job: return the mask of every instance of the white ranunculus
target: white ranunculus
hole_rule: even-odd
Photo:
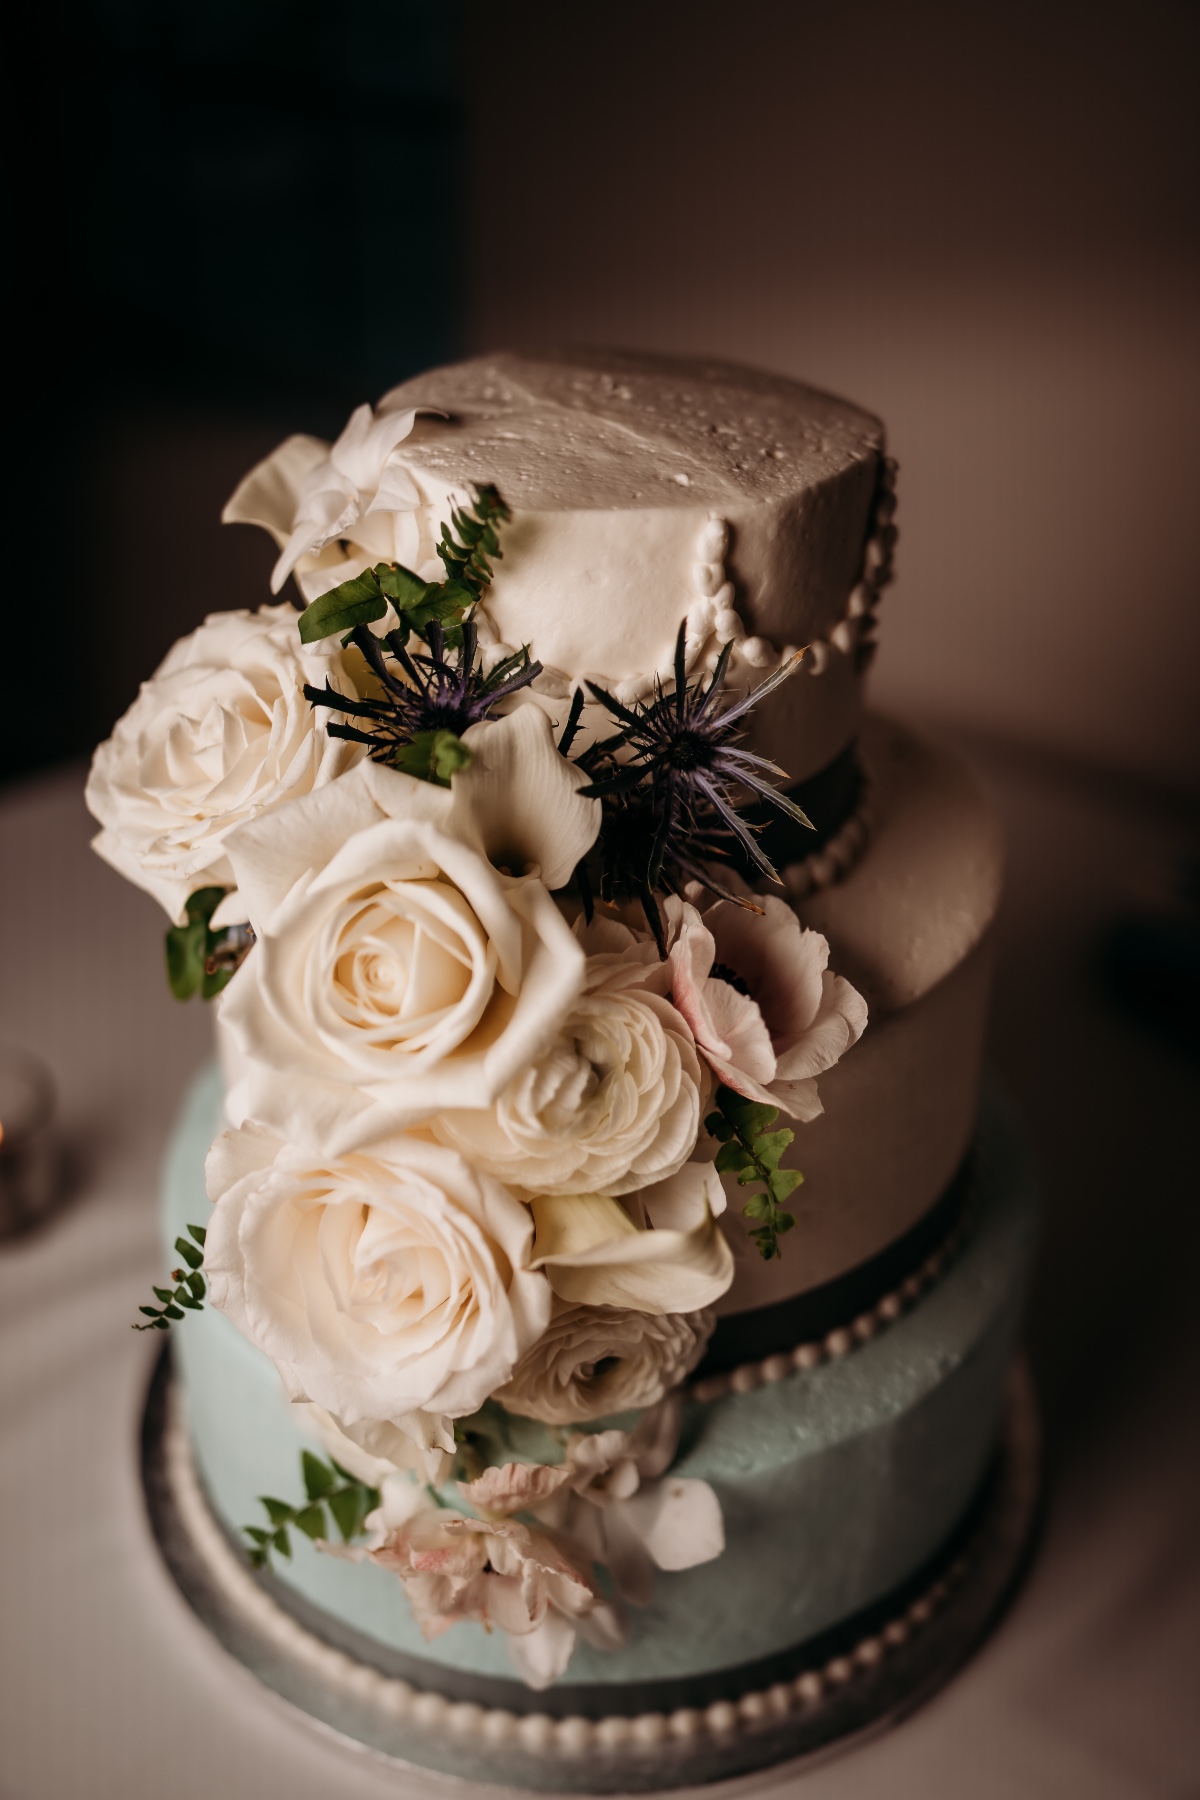
[[[508,1384],[494,1395],[508,1410],[553,1425],[578,1424],[630,1409],[653,1406],[690,1373],[702,1355],[716,1320],[710,1311],[660,1315],[613,1307],[586,1307],[557,1302],[547,1331],[520,1359]],[[471,1492],[472,1504],[487,1504]]]
[[[308,601],[380,561],[394,561],[442,577],[421,493],[396,453],[401,442],[409,436],[418,413],[432,408],[389,409],[386,398],[377,414],[366,404],[357,407],[334,445],[304,435],[290,437],[245,477],[223,510],[223,522],[261,524],[282,550],[272,575],[272,591],[277,593],[292,572]]]
[[[300,643],[295,610],[283,605],[209,615],[203,625],[175,645],[95,755],[86,790],[87,806],[103,827],[92,845],[108,863],[159,901],[175,923],[183,922],[186,899],[201,886],[235,884],[225,845],[229,832],[286,801],[324,787],[362,755],[358,748],[330,736],[302,691],[305,681],[321,686],[328,674],[334,686],[352,692],[335,655],[307,652]],[[227,901],[221,917],[232,919]]]
[[[436,1135],[503,1180],[532,1193],[621,1195],[671,1176],[688,1160],[695,1146],[711,1081],[695,1050],[690,1031],[672,1003],[653,988],[661,982],[660,965],[647,961],[628,932],[629,954],[590,955],[581,994],[556,1036],[486,1111],[446,1110],[432,1123]]]
[[[290,1398],[324,1408],[348,1436],[363,1422],[391,1424],[426,1452],[454,1450],[449,1420],[477,1410],[548,1323],[551,1300],[547,1282],[531,1265],[532,1220],[526,1207],[455,1153],[421,1138],[398,1136],[342,1158],[317,1158],[260,1127],[243,1127],[220,1135],[210,1152],[206,1173],[214,1208],[207,1229],[204,1264],[213,1304],[276,1364]],[[384,1444],[378,1433],[362,1447]]]
[[[596,837],[598,803],[579,797],[587,778],[555,750],[544,714],[525,708],[465,733],[473,762],[446,789],[364,762],[337,785],[255,822],[232,836],[229,852],[258,942],[222,997],[221,1014],[246,1062],[228,1102],[235,1123],[249,1117],[332,1153],[428,1119],[447,1106],[489,1106],[527,1063],[539,1056],[578,997],[585,957],[547,888],[564,880]]]
[[[536,1227],[532,1264],[543,1269],[557,1297],[579,1305],[626,1308],[651,1314],[693,1313],[712,1305],[728,1289],[733,1277],[732,1254],[715,1218],[726,1206],[721,1180],[711,1163],[687,1163],[672,1176],[621,1201],[604,1195],[535,1196],[530,1203]]]

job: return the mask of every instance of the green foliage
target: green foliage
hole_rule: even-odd
[[[706,1130],[722,1144],[714,1163],[717,1171],[736,1173],[740,1186],[759,1185],[759,1191],[751,1195],[742,1208],[743,1215],[760,1222],[749,1232],[765,1261],[781,1257],[779,1239],[796,1224],[795,1218],[783,1205],[804,1179],[799,1171],[779,1167],[783,1152],[793,1142],[795,1133],[789,1128],[772,1129],[780,1115],[775,1107],[748,1100],[722,1085],[717,1092],[717,1108],[705,1121]]]
[[[339,632],[348,633],[361,624],[369,624],[386,616],[388,606],[376,570],[369,570],[340,584],[311,602],[299,618],[299,633],[303,643],[312,643]]]
[[[490,1466],[497,1466],[513,1458],[514,1448],[511,1431],[512,1417],[494,1400],[488,1399],[474,1414],[455,1420],[453,1424],[456,1453],[453,1473],[457,1479],[474,1480]]]
[[[160,1306],[141,1305],[138,1310],[145,1316],[146,1323],[133,1323],[136,1330],[169,1330],[171,1322],[182,1318],[185,1311],[202,1311],[206,1293],[206,1282],[201,1270],[206,1232],[202,1226],[189,1224],[186,1229],[194,1243],[182,1236],[176,1238],[175,1247],[185,1266],[172,1270],[170,1279],[176,1284],[174,1288],[153,1287],[153,1291],[160,1302]]]
[[[272,1550],[289,1559],[292,1555],[290,1528],[296,1528],[313,1541],[328,1540],[334,1534],[326,1516],[326,1509],[344,1542],[349,1542],[361,1532],[366,1516],[381,1504],[379,1491],[362,1482],[332,1460],[326,1463],[306,1449],[300,1454],[305,1500],[298,1506],[271,1496],[259,1496],[269,1522],[268,1526],[247,1526],[242,1529],[251,1542],[248,1554],[252,1567],[267,1568]]]
[[[174,997],[183,1002],[198,993],[204,1001],[215,998],[227,984],[253,941],[249,926],[240,926],[213,932],[210,919],[227,891],[223,886],[211,886],[195,891],[186,902],[186,923],[170,928],[164,937],[168,983]]]
[[[454,732],[446,729],[419,731],[409,743],[398,747],[393,754],[393,766],[402,772],[448,787],[453,774],[469,765],[472,753]]]
[[[450,525],[442,525],[442,540],[436,549],[450,579],[462,582],[474,589],[477,597],[492,579],[493,573],[489,559],[502,557],[495,526],[510,519],[511,513],[493,485],[477,488],[475,503],[465,512],[456,508],[452,512]]]
[[[337,586],[311,603],[299,617],[301,642],[311,643],[339,633],[349,635],[385,617],[390,606],[395,612],[400,643],[406,644],[413,633],[423,639],[431,622],[444,626],[446,644],[454,646],[461,642],[461,623],[471,613],[494,574],[489,559],[501,557],[496,527],[512,516],[494,486],[482,486],[468,509],[453,509],[450,522],[442,524],[442,540],[436,548],[447,573],[442,582],[426,582],[401,564],[381,563]]]
[[[216,946],[219,936],[211,931],[209,924],[212,914],[225,895],[225,887],[213,886],[196,891],[186,902],[186,924],[171,927],[166,934],[165,947],[168,982],[172,993],[178,1000],[186,1000],[198,992],[207,998],[220,991],[229,977],[218,980],[207,975],[206,968],[209,955]]]

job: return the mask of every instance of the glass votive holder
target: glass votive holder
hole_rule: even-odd
[[[56,1196],[57,1174],[53,1129],[55,1094],[53,1079],[45,1065],[31,1053],[0,1044],[0,1239],[10,1238],[33,1227],[51,1210]]]

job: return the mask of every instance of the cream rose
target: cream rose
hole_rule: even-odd
[[[207,1230],[204,1265],[213,1304],[276,1364],[290,1398],[326,1409],[340,1429],[361,1442],[356,1426],[387,1421],[426,1452],[454,1450],[448,1420],[471,1413],[508,1378],[521,1355],[544,1331],[550,1312],[549,1284],[531,1265],[532,1222],[527,1208],[452,1151],[415,1137],[396,1136],[363,1153],[319,1160],[260,1127],[230,1130],[217,1139],[208,1159],[207,1178],[214,1207]]]
[[[235,884],[225,840],[235,828],[288,800],[322,788],[362,755],[360,749],[330,736],[301,691],[305,681],[348,687],[337,656],[305,651],[299,640],[296,612],[288,605],[210,615],[203,625],[175,645],[95,755],[86,790],[87,806],[103,827],[92,847],[124,876],[151,894],[177,924],[183,921],[186,898],[201,886]]]
[[[447,790],[365,762],[338,783],[234,833],[228,848],[258,942],[222,997],[221,1015],[245,1061],[228,1103],[235,1123],[251,1117],[332,1154],[421,1121],[450,1106],[490,1104],[551,1039],[579,995],[585,958],[546,885],[559,885],[595,838],[598,806],[577,792],[587,779],[555,751],[548,722],[537,709],[527,708],[466,733],[473,760]]]
[[[747,1098],[776,1106],[803,1123],[823,1112],[815,1077],[835,1064],[862,1034],[867,1022],[867,1004],[849,982],[828,969],[829,943],[819,932],[803,928],[789,905],[774,897],[758,898],[759,914],[722,900],[700,915],[693,906],[673,900],[667,904],[673,939],[670,957],[673,1000],[693,1032],[699,1051],[722,1083]]]
[[[623,1195],[674,1174],[693,1152],[710,1083],[685,1022],[670,1001],[654,989],[662,982],[661,965],[645,957],[643,946],[620,926],[608,926],[609,937],[619,933],[619,948],[589,956],[581,994],[563,1025],[539,1056],[526,1066],[488,1111],[446,1110],[431,1123],[435,1134],[496,1176],[531,1193]]]
[[[658,1315],[612,1307],[584,1307],[557,1302],[547,1331],[520,1359],[509,1382],[493,1396],[511,1411],[553,1425],[578,1424],[630,1409],[653,1406],[684,1379],[700,1360],[716,1320],[709,1310],[685,1315]]]

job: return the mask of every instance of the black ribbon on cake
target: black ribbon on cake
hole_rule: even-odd
[[[765,802],[745,808],[740,815],[757,830],[759,843],[777,870],[819,853],[849,820],[858,804],[862,789],[862,776],[857,756],[857,740],[852,740],[834,759],[817,772],[783,790],[812,822],[813,830],[799,824]],[[761,881],[761,875],[746,858],[740,871],[748,880]]]
[[[791,1350],[800,1344],[818,1341],[836,1328],[849,1326],[917,1270],[929,1254],[948,1239],[960,1219],[971,1188],[973,1154],[970,1150],[939,1199],[911,1228],[874,1255],[839,1276],[788,1299],[719,1319],[696,1379]],[[784,1256],[792,1247],[785,1242]]]

